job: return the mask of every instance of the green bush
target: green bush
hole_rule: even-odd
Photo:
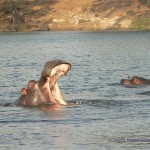
[[[31,27],[27,24],[23,23],[24,24],[21,24],[16,27],[16,31],[29,31],[27,30]]]
[[[145,29],[149,29],[150,31],[150,18],[137,18],[133,20],[131,24],[131,28],[134,29],[141,30]]]
[[[142,3],[141,4],[148,6],[150,6],[150,0],[138,0]]]

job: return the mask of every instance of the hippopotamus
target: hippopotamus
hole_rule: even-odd
[[[129,79],[122,79],[120,82],[121,84],[126,86],[135,85],[150,85],[150,79],[142,78],[144,77],[133,76],[131,79],[129,76]]]
[[[41,77],[40,77],[39,81],[31,80],[28,82],[27,88],[23,88],[21,89],[21,93],[22,95],[17,99],[15,103],[16,105],[27,106],[38,106],[44,104],[54,104],[67,105],[67,104],[64,100],[63,96],[58,85],[57,81],[59,77],[65,75],[71,68],[71,64],[66,61],[62,60],[51,60],[53,61],[49,61],[45,64],[44,68],[41,73]]]

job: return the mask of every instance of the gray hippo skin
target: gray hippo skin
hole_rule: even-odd
[[[39,81],[30,80],[28,83],[28,85],[27,89],[23,88],[21,90],[22,95],[17,100],[15,103],[16,105],[27,106],[38,106],[43,104],[44,103],[49,103],[56,104],[67,105],[67,103],[65,102],[62,94],[57,83],[57,81],[59,77],[66,74],[71,68],[71,64],[65,61],[61,60],[55,60],[51,61],[48,61],[45,65],[43,70],[41,74],[41,79],[40,77]]]

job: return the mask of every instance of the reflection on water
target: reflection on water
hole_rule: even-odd
[[[149,129],[150,121],[150,109],[149,96],[150,90],[149,86],[142,86],[135,88],[130,88],[124,87],[119,84],[121,79],[130,76],[136,75],[150,78],[149,62],[150,54],[149,49],[150,45],[149,41],[150,35],[148,31],[143,32],[44,32],[22,33],[0,33],[0,69],[1,73],[0,78],[0,131],[1,135],[0,142],[0,149],[50,149],[87,149],[118,150],[123,149],[125,150],[132,149],[136,150],[141,149],[149,150],[149,145],[150,133]],[[39,80],[40,74],[44,64],[48,61],[54,59],[64,59],[72,64],[72,69],[67,76],[60,78],[58,82],[66,101],[69,102],[69,106],[49,106],[33,108],[29,107],[18,107],[11,104],[20,96],[20,88],[26,86],[30,79]],[[138,142],[132,142],[135,138]],[[130,142],[126,140],[131,138]],[[138,139],[144,139],[143,141]]]

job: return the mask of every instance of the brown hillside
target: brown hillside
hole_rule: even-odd
[[[44,30],[88,30],[123,29],[130,29],[132,24],[139,18],[145,19],[141,22],[147,25],[146,27],[142,25],[143,29],[150,29],[150,8],[147,3],[142,3],[141,4],[142,0],[30,0],[26,1],[20,0],[13,0],[9,4],[4,0],[0,0],[0,31],[21,31]]]

